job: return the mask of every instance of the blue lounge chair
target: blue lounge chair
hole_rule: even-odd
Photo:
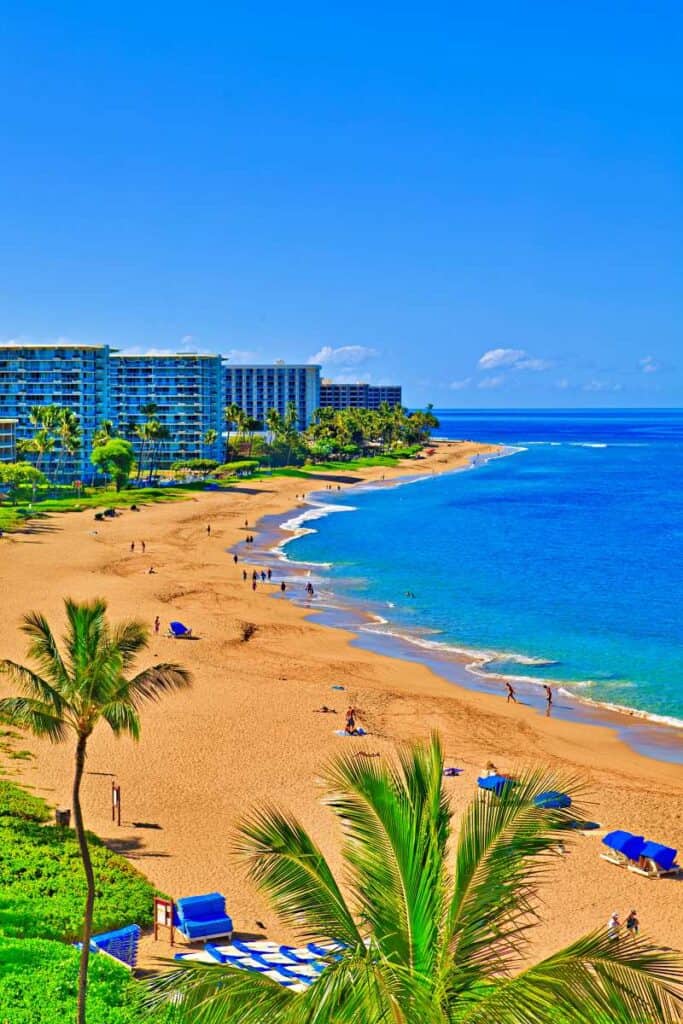
[[[629,869],[646,877],[657,878],[668,875],[678,875],[682,868],[676,862],[677,850],[652,841],[647,841],[643,844],[637,863],[628,865]]]
[[[628,866],[629,862],[637,862],[645,843],[644,836],[636,836],[624,830],[615,830],[604,836],[602,842],[611,852],[601,854],[602,858],[619,866]]]
[[[91,937],[91,950],[104,953],[108,955],[132,969],[137,965],[138,947],[141,931],[139,925],[131,925],[123,928]]]
[[[487,791],[494,792],[498,797],[507,787],[516,785],[514,778],[497,774],[495,775],[480,777],[477,780],[479,788]]]
[[[564,809],[570,807],[572,802],[570,797],[566,794],[558,791],[547,791],[535,796],[533,803],[538,807],[544,809]]]
[[[225,907],[225,897],[220,893],[215,892],[204,895],[182,898],[175,903],[174,925],[187,940],[191,942],[201,939],[208,939],[225,936],[232,937],[233,927],[232,919],[227,915]]]
[[[171,621],[169,624],[168,636],[175,638],[188,638],[192,637],[192,629],[187,627],[182,623],[178,621]]]

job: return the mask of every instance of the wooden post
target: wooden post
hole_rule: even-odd
[[[154,939],[157,940],[159,927],[166,927],[170,929],[170,945],[174,946],[174,904],[172,900],[159,897],[154,897],[154,909],[153,913],[154,921]]]
[[[116,821],[117,825],[121,827],[121,786],[112,781],[112,821]]]

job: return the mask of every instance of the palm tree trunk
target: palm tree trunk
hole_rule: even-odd
[[[86,878],[87,892],[83,921],[82,940],[78,988],[77,1024],[86,1024],[86,1002],[88,975],[88,967],[93,921],[93,915],[95,896],[95,881],[91,858],[84,826],[80,798],[80,788],[85,762],[87,736],[79,735],[76,751],[75,768],[72,797],[76,835]]]

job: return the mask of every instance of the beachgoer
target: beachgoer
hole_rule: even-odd
[[[511,700],[515,703],[517,703],[516,699],[515,690],[509,682],[506,682],[507,696],[507,704]]]
[[[154,632],[155,634],[159,634],[160,628],[160,617],[157,615],[154,620]]]
[[[252,581],[256,581],[258,577],[258,574],[256,570],[253,570],[252,575]]]
[[[286,584],[284,580],[283,580],[280,585],[281,592],[285,592],[286,590]]]
[[[233,558],[234,564],[237,564],[238,560],[238,555],[236,554],[234,554]]]
[[[245,570],[244,569],[242,573],[243,577],[243,581],[246,581],[248,577],[247,571]]]
[[[150,566],[147,572],[149,573],[147,574],[155,574],[156,571],[153,566]]]
[[[245,519],[244,526],[248,529],[249,524],[247,519]]]
[[[332,713],[336,713],[335,709],[333,709],[325,705],[324,704],[321,708],[315,709],[316,713],[325,713],[323,714]]]
[[[347,709],[346,713],[345,732],[350,735],[354,734],[356,730],[355,719],[355,708],[351,706]]]
[[[552,705],[553,701],[553,696],[551,686],[544,684],[544,689],[546,696],[546,700],[548,705]]]
[[[263,582],[265,582],[266,578],[266,574],[264,570],[262,570],[260,574],[261,580]]]
[[[256,591],[257,587],[257,583],[255,579],[253,580],[252,581],[252,590],[255,591]]]
[[[135,543],[133,540],[130,545],[130,551],[133,552],[135,551]]]
[[[484,777],[491,777],[497,775],[498,773],[497,767],[495,765],[492,761],[487,761],[484,771]]]
[[[614,911],[608,922],[607,929],[609,938],[615,940],[619,938],[619,934],[621,927],[621,923],[619,919],[618,912]]]
[[[639,931],[639,921],[636,910],[632,909],[628,915],[625,924],[629,934],[634,937],[638,935]]]
[[[209,524],[207,524],[206,531],[208,536],[212,535],[211,534],[211,525]]]
[[[146,549],[146,545],[144,539],[142,542],[141,540],[141,545],[142,553],[145,554]]]
[[[267,573],[267,577],[268,581],[270,581],[272,576],[272,570],[269,568],[268,567]]]

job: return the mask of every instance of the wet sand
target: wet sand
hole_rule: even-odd
[[[321,805],[316,781],[325,762],[349,743],[361,754],[391,755],[398,743],[440,731],[450,764],[466,769],[459,778],[445,780],[456,814],[473,794],[480,769],[491,757],[502,771],[535,763],[583,776],[590,790],[590,816],[606,828],[622,827],[683,848],[683,772],[680,766],[646,758],[630,750],[611,729],[538,716],[531,707],[507,705],[501,695],[470,691],[443,680],[427,665],[400,660],[352,645],[353,634],[310,621],[304,608],[280,598],[277,572],[271,586],[242,581],[243,561],[234,564],[228,548],[247,553],[251,547],[242,543],[260,518],[298,507],[300,493],[391,476],[393,471],[378,468],[361,473],[322,474],[317,484],[295,478],[247,481],[228,492],[199,494],[186,502],[148,506],[105,523],[94,523],[90,512],[65,515],[37,524],[35,532],[5,537],[0,544],[0,582],[5,594],[1,656],[24,660],[24,639],[17,629],[22,613],[39,608],[54,623],[62,623],[62,597],[107,597],[112,618],[137,617],[151,625],[155,615],[188,623],[200,639],[179,641],[153,636],[146,661],[178,660],[194,672],[194,688],[144,710],[142,741],[115,740],[102,726],[92,738],[83,793],[87,825],[123,853],[162,890],[176,897],[217,889],[224,892],[238,931],[290,938],[230,858],[231,828],[252,805],[267,802],[289,808],[312,832],[336,868],[340,868],[338,834],[332,817]],[[578,835],[542,892],[545,920],[535,933],[531,955],[543,955],[605,922],[613,910],[638,909],[643,931],[662,944],[683,949],[683,884],[676,880],[650,881],[600,860],[601,832]],[[69,806],[73,748],[21,740],[36,758],[3,766],[55,804]],[[399,473],[438,473],[467,463],[474,454],[494,451],[492,446],[443,443],[432,458],[407,463]],[[348,702],[361,709],[360,721],[371,734],[364,739],[335,737]],[[122,828],[113,827],[109,808],[112,777],[122,785]],[[144,941],[144,954],[166,955],[168,943]],[[313,713],[322,704],[336,708],[336,716]],[[244,623],[256,627],[250,640],[241,640]]]

